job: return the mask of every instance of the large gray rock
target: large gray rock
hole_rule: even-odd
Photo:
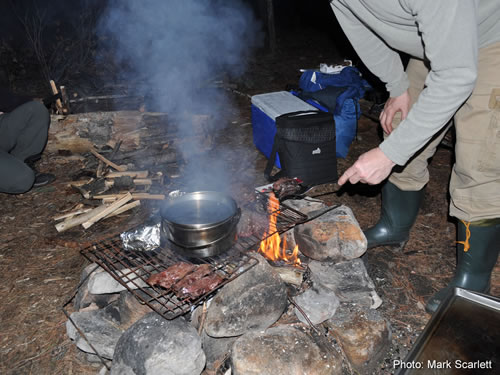
[[[88,292],[92,294],[105,294],[118,293],[127,289],[127,288],[120,283],[107,272],[101,268],[99,268],[88,277]],[[143,276],[136,273],[141,271],[132,272],[130,269],[124,269],[120,271],[117,271],[117,274],[126,284],[129,289],[136,289],[150,287],[138,276]]]
[[[289,199],[285,201],[285,205],[290,207],[310,217],[330,208],[321,200],[308,197],[303,199]],[[285,236],[288,246],[288,248],[293,249],[297,244],[295,240],[294,234],[294,230],[287,230],[283,235]]]
[[[315,343],[309,335],[299,329],[289,326],[277,326],[268,329],[264,332],[250,332],[240,337],[233,345],[231,358],[233,375],[282,375],[297,374],[320,375],[334,375],[341,374],[341,359],[333,352],[325,350]]]
[[[202,347],[204,352],[206,356],[206,368],[210,370],[214,370],[218,368],[221,364],[227,357],[227,356],[231,351],[232,346],[239,337],[227,337],[215,338],[210,336],[203,332],[202,335]]]
[[[105,273],[104,269],[99,266],[95,263],[91,263],[84,268],[81,275],[80,280],[82,283],[78,289],[77,293],[74,300],[74,304],[75,310],[82,310],[84,309],[89,310],[103,308],[119,298],[120,294],[118,293],[94,294],[89,291],[89,281],[93,278],[91,275],[104,272]],[[122,286],[121,290],[125,290]]]
[[[212,337],[206,334],[206,332],[202,329],[201,339],[202,337],[202,348],[206,357],[206,369],[210,370],[214,370],[219,367],[223,360],[225,360],[233,344],[238,337]],[[195,309],[191,315],[191,324],[199,333],[200,325],[203,319],[203,306],[200,306]],[[210,306],[211,300],[207,300],[207,306]]]
[[[113,358],[114,349],[119,338],[124,331],[140,318],[151,311],[149,307],[141,304],[128,292],[123,292],[119,295],[119,299],[108,305],[104,309],[74,312],[70,316],[74,323],[83,333],[87,339],[81,336],[73,324],[68,320],[66,324],[67,333],[70,338],[75,341],[78,348],[88,353],[95,353],[90,344],[92,344],[99,354],[103,357],[109,359]]]
[[[87,340],[81,336],[69,319],[66,323],[66,329],[69,338],[74,341],[79,349],[85,352],[94,353],[94,351],[90,345],[91,344],[100,356],[109,359],[113,359],[114,349],[118,340],[124,331],[113,320],[104,310],[87,311],[75,312],[70,315],[71,319],[75,324],[84,334]]]
[[[308,289],[303,293],[295,297],[294,299],[297,305],[301,308],[302,312],[296,308],[294,310],[296,315],[301,322],[308,324],[307,320],[301,312],[306,314],[308,319],[315,325],[319,324],[334,316],[336,310],[340,303],[334,291],[326,287],[319,283],[315,283],[312,287]]]
[[[223,287],[212,301],[208,309],[204,328],[208,335],[215,337],[229,337],[242,335],[249,330],[261,330],[267,328],[278,320],[288,305],[287,294],[285,285],[278,274],[274,272],[272,268],[262,256],[254,254],[260,260],[258,264],[234,280]]]
[[[197,375],[201,373],[205,365],[205,355],[201,348],[201,340],[193,326],[180,317],[173,320],[166,320],[158,314],[153,312],[148,314],[131,326],[120,338],[116,346],[111,369],[111,375]]]
[[[321,212],[323,210],[328,209],[328,206],[321,200],[308,197],[307,198],[294,200],[295,199],[290,199],[286,200],[284,204],[310,217]]]
[[[381,305],[382,301],[376,292],[374,284],[367,272],[365,265],[361,259],[355,259],[353,260],[336,263],[312,261],[308,265],[311,272],[311,277],[314,283],[318,283],[323,285],[328,288],[333,290],[341,302],[346,302],[355,303],[372,309],[376,309]]]
[[[323,261],[332,261],[336,262],[358,258],[366,252],[367,246],[367,241],[351,209],[345,206],[341,206],[328,212],[309,222],[299,225],[294,228],[294,235],[295,241],[299,246],[299,250],[305,255],[312,259]]]
[[[326,324],[330,331],[337,339],[353,368],[360,374],[366,374],[373,373],[375,369],[379,367],[380,362],[384,357],[389,347],[391,339],[391,332],[389,324],[381,315],[378,311],[364,308],[350,304],[342,304],[333,318],[328,320]]]

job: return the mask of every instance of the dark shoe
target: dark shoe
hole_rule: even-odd
[[[35,171],[35,180],[33,186],[33,188],[37,188],[52,183],[56,179],[55,175],[48,173],[42,173]]]
[[[426,306],[426,311],[430,313],[434,313],[451,288],[458,287],[483,293],[489,293],[491,274],[496,263],[500,249],[500,219],[492,219],[474,223],[469,223],[459,222],[457,229],[457,265],[455,274],[449,285],[439,291],[433,296],[429,300]]]
[[[364,231],[367,241],[367,248],[370,248],[383,245],[390,245],[399,246],[402,250],[409,238],[409,233],[411,228],[415,222],[424,193],[424,189],[417,191],[403,191],[388,181],[382,189],[382,207],[380,219],[376,225]]]
[[[56,178],[56,176],[52,174],[48,173],[43,173],[39,172],[35,166],[37,162],[41,159],[41,154],[37,154],[26,158],[24,162],[34,171],[35,175],[35,180],[32,188],[35,188],[47,185],[54,181]]]

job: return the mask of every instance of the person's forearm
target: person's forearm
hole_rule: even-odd
[[[454,0],[441,0],[437,2],[421,2],[405,0],[409,4],[413,5],[412,12],[416,14],[416,18],[426,47],[426,54],[430,60],[431,69],[426,80],[426,86],[411,109],[407,117],[380,146],[386,156],[399,165],[404,165],[412,155],[425,145],[438,131],[444,127],[472,92],[477,76],[477,56],[478,52],[477,29],[474,3],[469,1],[458,2]],[[454,17],[450,18],[451,13]]]

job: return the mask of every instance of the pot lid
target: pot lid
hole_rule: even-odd
[[[161,214],[164,219],[171,223],[181,225],[211,225],[226,221],[234,216],[237,210],[236,202],[226,194],[215,192],[195,192],[186,194],[168,201],[162,209]]]

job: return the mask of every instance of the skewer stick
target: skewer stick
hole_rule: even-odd
[[[106,164],[111,167],[121,172],[124,172],[128,169],[124,166],[121,166],[114,163],[109,160],[100,154],[92,147],[90,147],[90,151],[93,155]]]
[[[129,192],[115,202],[108,206],[102,211],[98,213],[83,223],[82,222],[82,226],[86,229],[87,229],[98,221],[107,216],[131,200],[132,200],[132,196]]]

